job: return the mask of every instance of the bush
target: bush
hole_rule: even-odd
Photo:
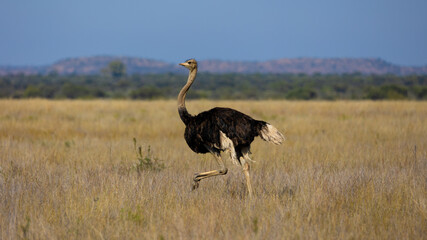
[[[32,85],[29,85],[25,90],[23,94],[24,99],[25,98],[29,98],[42,97],[42,92],[40,88]]]
[[[288,99],[303,100],[308,100],[316,98],[317,95],[315,91],[312,89],[304,87],[300,87],[302,88],[297,88],[290,91],[286,94],[286,98]]]
[[[142,151],[142,147],[141,146],[137,146],[137,142],[136,138],[133,138],[134,148],[138,162],[134,166],[134,167],[138,174],[139,177],[143,171],[159,171],[165,168],[164,164],[160,162],[160,160],[152,155],[150,146],[149,145],[146,152],[146,156]]]
[[[408,91],[406,87],[392,84],[394,85],[384,85],[380,87],[371,87],[367,89],[366,98],[374,100],[380,100],[384,99],[395,100],[407,99],[408,95]]]
[[[95,88],[91,88],[84,86],[71,83],[65,83],[62,87],[59,95],[60,97],[64,97],[72,99],[81,98],[101,98],[106,97],[107,94],[101,89]]]
[[[414,86],[412,89],[412,90],[415,95],[416,99],[421,100],[426,100],[427,98],[427,86]]]
[[[134,99],[152,99],[164,97],[163,93],[162,92],[158,87],[149,85],[151,86],[144,86],[136,90],[133,90],[130,94],[131,98]]]

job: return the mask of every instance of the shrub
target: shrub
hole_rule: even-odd
[[[152,171],[159,171],[165,168],[164,164],[161,163],[157,158],[152,156],[150,146],[148,146],[146,153],[146,155],[143,155],[142,149],[141,145],[137,147],[137,142],[136,138],[133,138],[134,146],[134,148],[138,162],[134,166],[139,176],[143,171],[151,170]]]
[[[313,89],[304,87],[299,87],[301,88],[296,88],[290,91],[286,94],[286,98],[289,99],[308,100],[316,98],[317,96],[316,92]]]

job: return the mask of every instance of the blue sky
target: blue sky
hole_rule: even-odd
[[[427,0],[421,0],[264,0],[217,0],[213,1],[195,0],[156,0],[152,1],[140,0],[0,0],[0,65],[37,65],[50,64],[63,58],[98,55],[113,55],[142,57],[172,62],[180,62],[188,58],[259,61],[283,58],[306,57],[328,58],[333,57],[368,57],[381,58],[392,63],[411,66],[427,65]]]

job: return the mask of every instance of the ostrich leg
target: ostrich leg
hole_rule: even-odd
[[[249,197],[252,198],[253,196],[253,192],[251,184],[250,175],[250,166],[248,162],[253,160],[250,159],[249,155],[250,151],[249,147],[245,147],[247,148],[243,148],[241,152],[242,152],[243,161],[241,161],[243,170],[246,180]]]
[[[249,170],[250,170],[250,166],[246,161],[243,165],[243,171],[246,179],[247,187],[250,199],[251,197],[252,199],[253,193],[253,192],[251,184]]]
[[[221,169],[209,171],[208,172],[196,173],[193,179],[192,190],[194,190],[198,188],[200,180],[211,177],[219,175],[223,175],[227,174],[228,170],[226,167],[224,162],[221,157],[220,153],[215,151],[211,150],[211,152],[214,156],[217,162]]]

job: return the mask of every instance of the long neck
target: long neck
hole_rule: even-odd
[[[189,119],[191,116],[188,112],[185,105],[185,100],[186,94],[193,83],[196,77],[197,73],[197,68],[190,70],[187,82],[183,88],[181,90],[178,96],[178,111],[181,118],[184,123],[187,124]]]

